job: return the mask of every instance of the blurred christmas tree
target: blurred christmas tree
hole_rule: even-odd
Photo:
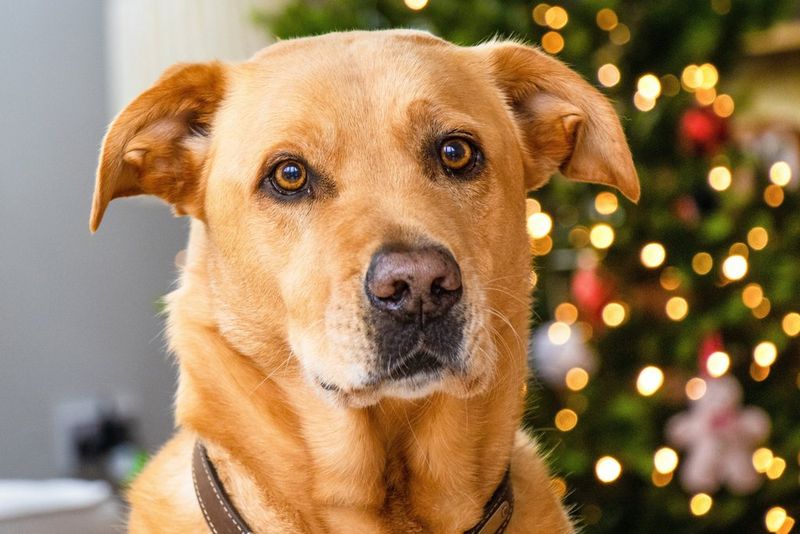
[[[358,28],[417,27],[461,44],[473,44],[496,35],[521,37],[540,45],[604,87],[623,119],[643,185],[642,202],[635,207],[596,187],[555,180],[528,200],[528,224],[538,277],[535,330],[531,346],[536,374],[528,420],[546,447],[554,450],[555,485],[576,508],[587,532],[789,532],[800,515],[800,357],[800,203],[797,163],[746,151],[731,141],[730,124],[735,99],[719,90],[742,55],[743,36],[797,10],[792,0],[574,1],[553,5],[507,0],[292,0],[279,15],[259,18],[279,38]]]

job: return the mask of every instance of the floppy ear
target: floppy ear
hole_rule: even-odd
[[[486,44],[482,47],[489,56],[492,76],[514,112],[526,148],[526,187],[531,188],[540,187],[556,169],[569,178],[578,181],[600,183],[614,186],[632,201],[637,202],[641,193],[638,178],[624,134],[615,112],[605,97],[578,75],[559,61],[533,48],[510,42]]]
[[[172,205],[177,214],[203,217],[201,171],[208,150],[210,127],[215,112],[224,95],[224,69],[221,63],[183,64],[169,68],[154,85],[138,97],[121,112],[112,123],[104,139],[97,172],[90,221],[91,232],[97,230],[109,202],[115,198],[143,194],[156,195]]]

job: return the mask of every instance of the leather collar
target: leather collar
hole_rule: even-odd
[[[192,462],[192,474],[196,496],[207,525],[213,534],[252,534],[253,530],[248,526],[231,501],[202,443],[197,441],[194,448]],[[483,516],[477,524],[463,534],[503,534],[512,516],[514,502],[509,470],[507,470],[503,478],[485,507]]]

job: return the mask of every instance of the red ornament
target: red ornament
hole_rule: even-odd
[[[716,153],[722,144],[726,142],[729,135],[727,121],[715,114],[711,108],[706,107],[702,108],[693,108],[686,111],[681,118],[679,127],[681,144],[690,152],[699,155],[710,155]]]

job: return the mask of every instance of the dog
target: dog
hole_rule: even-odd
[[[526,355],[530,316],[531,258],[525,222],[525,194],[543,185],[556,170],[573,180],[610,185],[635,202],[641,194],[625,136],[612,107],[597,90],[553,57],[518,42],[496,40],[471,47],[456,46],[422,31],[393,30],[337,33],[277,42],[241,64],[212,63],[175,65],[117,116],[103,140],[90,221],[95,232],[111,199],[140,194],[156,195],[191,220],[189,242],[179,288],[168,296],[167,340],[180,368],[175,408],[178,432],[148,464],[130,488],[130,532],[223,532],[194,486],[209,479],[225,513],[242,519],[231,532],[337,532],[348,533],[573,532],[572,521],[550,486],[548,471],[532,439],[519,429],[528,374]],[[509,496],[500,516],[486,517],[488,505],[502,488]],[[199,453],[207,476],[192,470]]]

